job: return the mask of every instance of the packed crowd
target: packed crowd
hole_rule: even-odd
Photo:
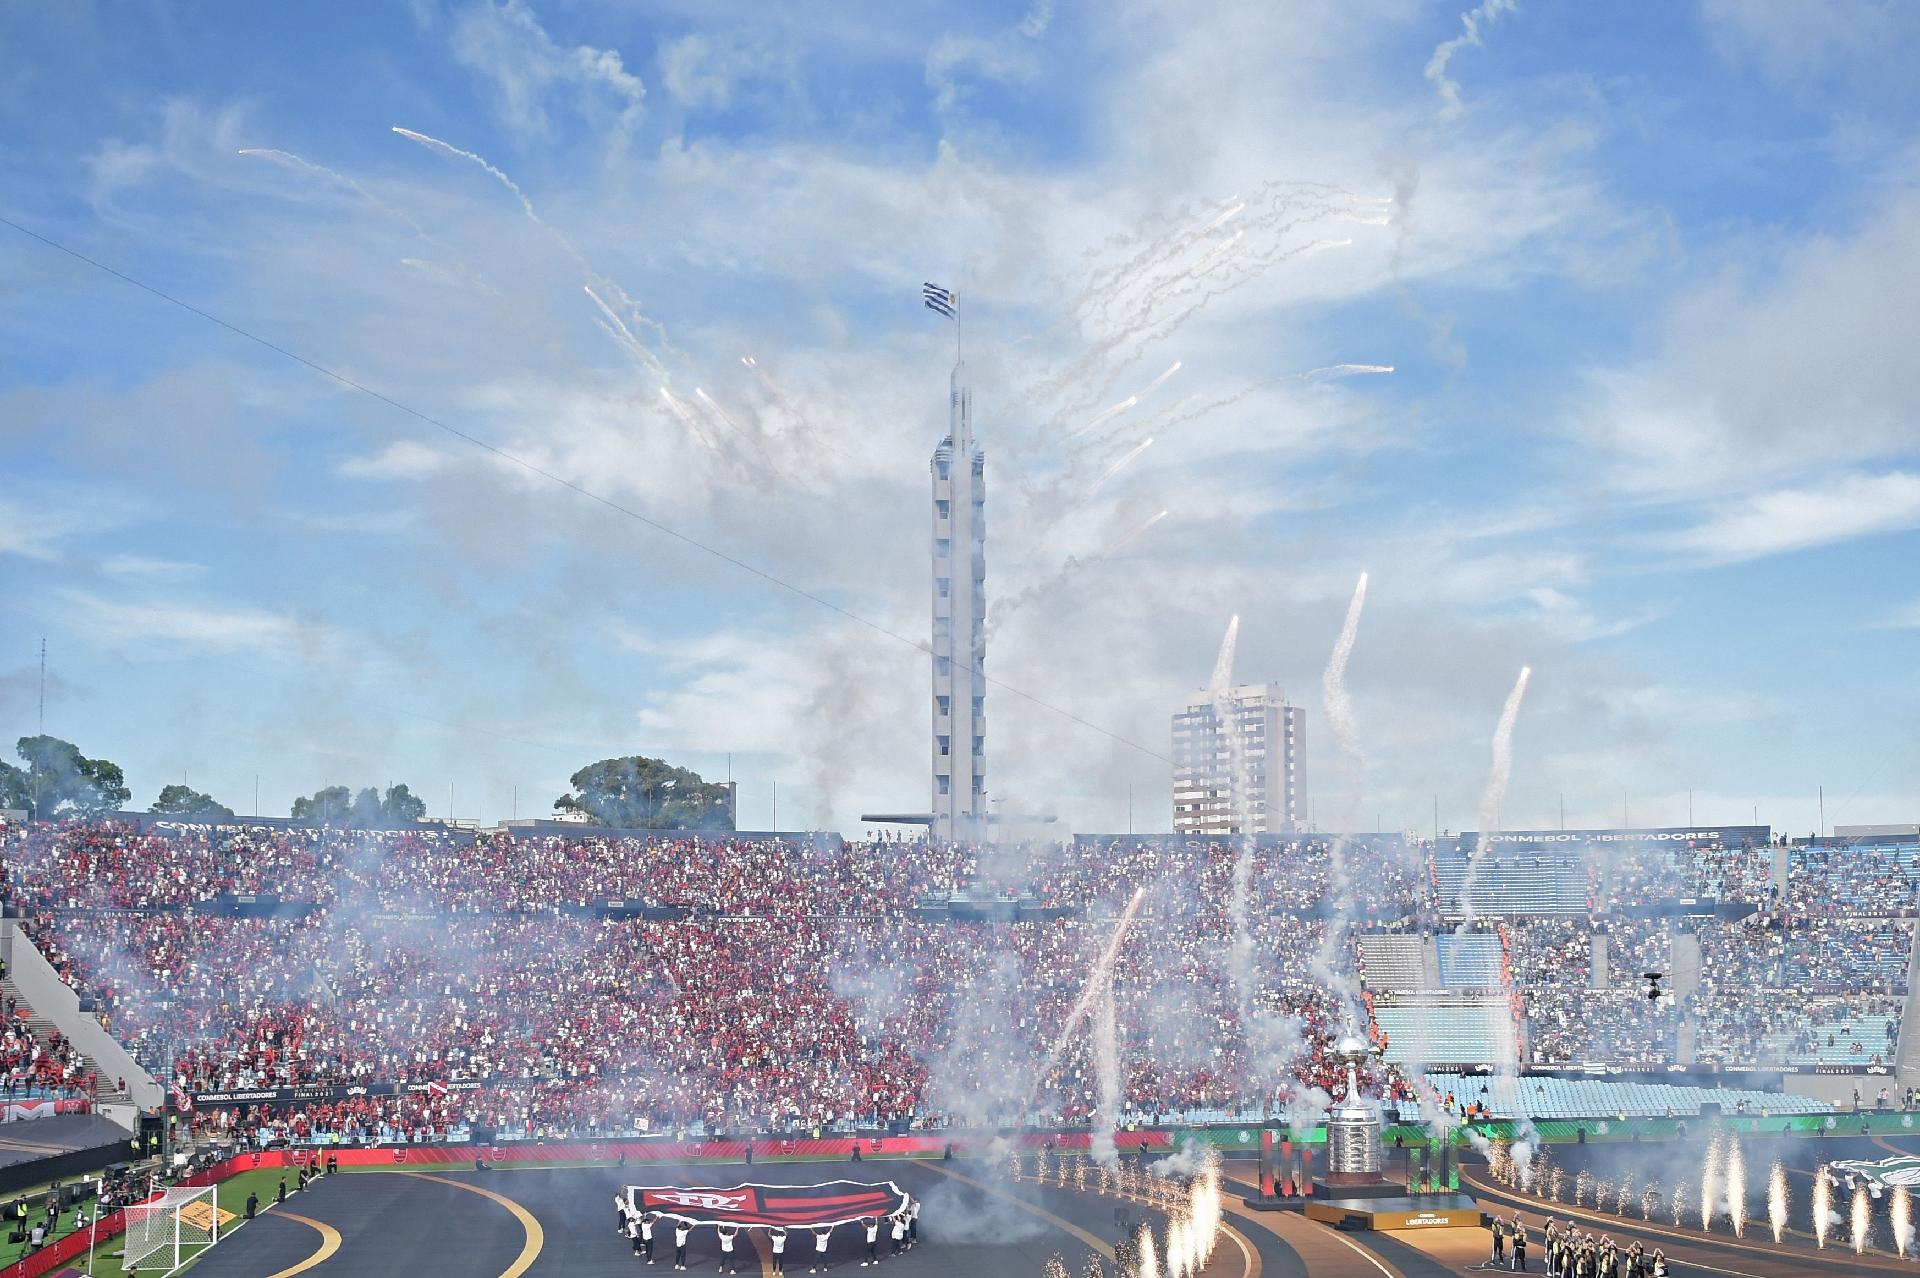
[[[851,1123],[936,1124],[1274,1114],[1323,1103],[1341,1077],[1326,1048],[1348,1031],[1375,1035],[1356,973],[1356,929],[1430,929],[1437,910],[1431,861],[1311,839],[1248,850],[1233,842],[1131,837],[985,852],[892,841],[389,831],[177,824],[143,830],[112,822],[0,825],[1,887],[35,943],[136,1054],[180,1095],[277,1087],[385,1083],[408,1087],[278,1107],[196,1109],[195,1124],[261,1139],[438,1139],[478,1127],[514,1134],[709,1128],[804,1130]],[[1642,1000],[1632,974],[1671,967],[1664,922],[1514,918],[1500,925],[1531,1062],[1656,1061],[1671,1055],[1675,1016]],[[1863,989],[1887,934],[1848,919],[1804,923],[1793,946],[1768,928],[1703,935],[1702,1038],[1737,1056],[1735,1008],[1753,988]],[[1753,891],[1766,884],[1765,856],[1716,848],[1697,873],[1639,867],[1624,890]],[[1016,899],[1054,913],[992,923],[925,918],[918,906],[957,897]],[[1147,889],[1109,980],[1093,971],[1136,889]],[[1779,999],[1764,1033],[1815,1028],[1814,1005]],[[237,893],[278,899],[275,917],[233,917],[218,906]],[[592,909],[611,901],[678,907],[676,917],[623,918]],[[59,1068],[17,1033],[0,1044],[0,1067],[14,1042],[42,1077]],[[1611,988],[1593,989],[1594,926],[1604,929]],[[1374,1094],[1412,1097],[1391,1069],[1367,1079]]]
[[[1670,949],[1664,924],[1640,920],[1510,919],[1506,928],[1513,955],[1514,983],[1524,1003],[1529,1061],[1540,1066],[1602,1061],[1622,1065],[1654,1064],[1674,1060],[1676,1021],[1669,1004],[1644,998],[1640,973],[1670,971]],[[1595,976],[1596,953],[1604,956],[1604,982]]]
[[[1920,905],[1920,841],[1910,840],[1885,843],[1829,843],[1791,848],[1789,855],[1789,904],[1797,914],[1896,915],[1913,913]]]

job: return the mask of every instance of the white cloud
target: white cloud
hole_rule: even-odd
[[[254,608],[112,599],[71,588],[60,592],[62,621],[85,634],[90,643],[132,655],[165,656],[185,652],[230,654],[250,652],[282,658],[324,659],[338,652],[343,639],[331,627],[290,614]]]
[[[1738,502],[1722,503],[1709,519],[1664,540],[1670,548],[1714,562],[1733,562],[1826,545],[1861,537],[1920,528],[1920,473],[1849,474],[1812,486],[1766,492]]]
[[[664,44],[657,54],[663,87],[684,108],[722,110],[733,104],[742,87],[773,73],[787,74],[786,61],[771,48],[757,41],[719,33],[693,32]]]
[[[1657,618],[1658,613],[1650,610],[1610,619],[1598,616],[1584,601],[1550,586],[1539,586],[1526,591],[1526,598],[1536,611],[1539,621],[1552,632],[1574,642],[1610,638],[1627,633]]]
[[[0,556],[11,555],[37,560],[49,560],[57,557],[56,544],[71,530],[65,522],[44,512],[34,510],[0,497]]]
[[[1753,60],[1768,76],[1797,87],[1837,72],[1881,66],[1907,65],[1903,50],[1910,50],[1917,27],[1915,7],[1906,0],[1835,0],[1829,3],[1810,3],[1805,0],[1702,0],[1701,9],[1710,36],[1726,57]]]
[[[960,79],[968,74],[1003,83],[1018,83],[1032,80],[1039,75],[1040,64],[1036,45],[1052,23],[1054,0],[1036,0],[1033,6],[1018,22],[989,36],[957,33],[944,34],[934,44],[926,57],[926,82],[936,90],[936,107],[944,112],[954,106],[961,95]]]
[[[1920,292],[1920,194],[1901,190],[1850,236],[1813,235],[1793,244],[1745,244],[1742,257],[1778,264],[1766,272],[1732,271],[1679,297],[1662,321],[1659,354],[1639,364],[1592,375],[1589,400],[1575,410],[1573,429],[1580,441],[1597,449],[1612,482],[1632,492],[1659,497],[1692,497],[1703,491],[1760,487],[1821,470],[1907,456],[1920,447],[1920,311],[1911,302]]]
[[[484,76],[498,94],[501,120],[518,133],[543,138],[553,133],[550,112],[560,91],[570,92],[574,109],[589,120],[610,125],[617,143],[623,145],[642,118],[646,90],[639,78],[626,69],[620,52],[582,44],[569,49],[557,44],[522,0],[478,0],[455,17],[451,48],[457,61]]]
[[[197,563],[156,558],[122,553],[109,556],[100,563],[100,570],[111,576],[166,583],[180,582],[202,575],[206,570],[205,566]]]
[[[337,473],[346,478],[374,480],[401,480],[418,479],[440,473],[451,461],[442,451],[412,440],[398,440],[373,454],[346,459],[337,466]]]

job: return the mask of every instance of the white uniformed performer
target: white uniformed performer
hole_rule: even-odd
[[[683,1219],[675,1218],[674,1223],[674,1234],[675,1254],[674,1261],[675,1269],[684,1271],[687,1267],[686,1262],[686,1252],[687,1242],[693,1226]]]
[[[918,1222],[921,1209],[921,1202],[917,1199],[911,1199],[908,1208],[908,1234],[907,1243],[909,1250],[918,1242]]]
[[[784,1249],[787,1237],[787,1230],[780,1226],[775,1226],[768,1232],[772,1255],[772,1271],[776,1274],[784,1274]]]
[[[865,1233],[866,1259],[861,1262],[862,1267],[871,1264],[877,1265],[880,1261],[877,1250],[877,1241],[880,1225],[878,1218],[869,1216],[861,1220]]]
[[[658,1217],[657,1213],[648,1212],[640,1216],[639,1253],[645,1256],[648,1265],[655,1263],[654,1253],[654,1232]]]
[[[891,1223],[891,1254],[898,1255],[903,1249],[907,1228],[904,1209],[895,1213],[890,1217]]]
[[[816,1252],[815,1261],[808,1273],[813,1273],[825,1265],[825,1259],[832,1231],[830,1226],[814,1227]]]
[[[719,1269],[720,1273],[737,1273],[738,1269],[735,1254],[735,1246],[737,1229],[731,1226],[723,1225],[718,1228],[719,1239],[722,1253]]]
[[[642,1245],[641,1238],[642,1222],[640,1214],[636,1211],[629,1211],[627,1220],[626,1236],[631,1240],[634,1257],[639,1257],[642,1253]]]
[[[616,1213],[616,1232],[624,1236],[627,1232],[628,1216],[629,1209],[626,1197],[623,1193],[615,1192],[614,1198]]]

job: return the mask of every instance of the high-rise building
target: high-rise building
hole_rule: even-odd
[[[1305,751],[1303,710],[1287,704],[1279,684],[1237,686],[1226,693],[1217,707],[1210,693],[1202,692],[1172,717],[1174,830],[1182,834],[1284,833],[1299,829],[1299,805],[1303,787]]]
[[[932,455],[932,684],[931,835],[934,839],[968,841],[984,837],[986,824],[985,737],[984,452],[975,446],[971,417],[971,394],[964,362],[955,363],[950,388],[950,431]]]

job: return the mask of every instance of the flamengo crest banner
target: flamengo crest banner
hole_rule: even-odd
[[[896,1184],[835,1181],[821,1184],[792,1186],[745,1184],[730,1187],[628,1186],[628,1204],[642,1213],[655,1213],[695,1225],[721,1225],[802,1228],[846,1224],[865,1217],[884,1218],[904,1208],[909,1198]]]

